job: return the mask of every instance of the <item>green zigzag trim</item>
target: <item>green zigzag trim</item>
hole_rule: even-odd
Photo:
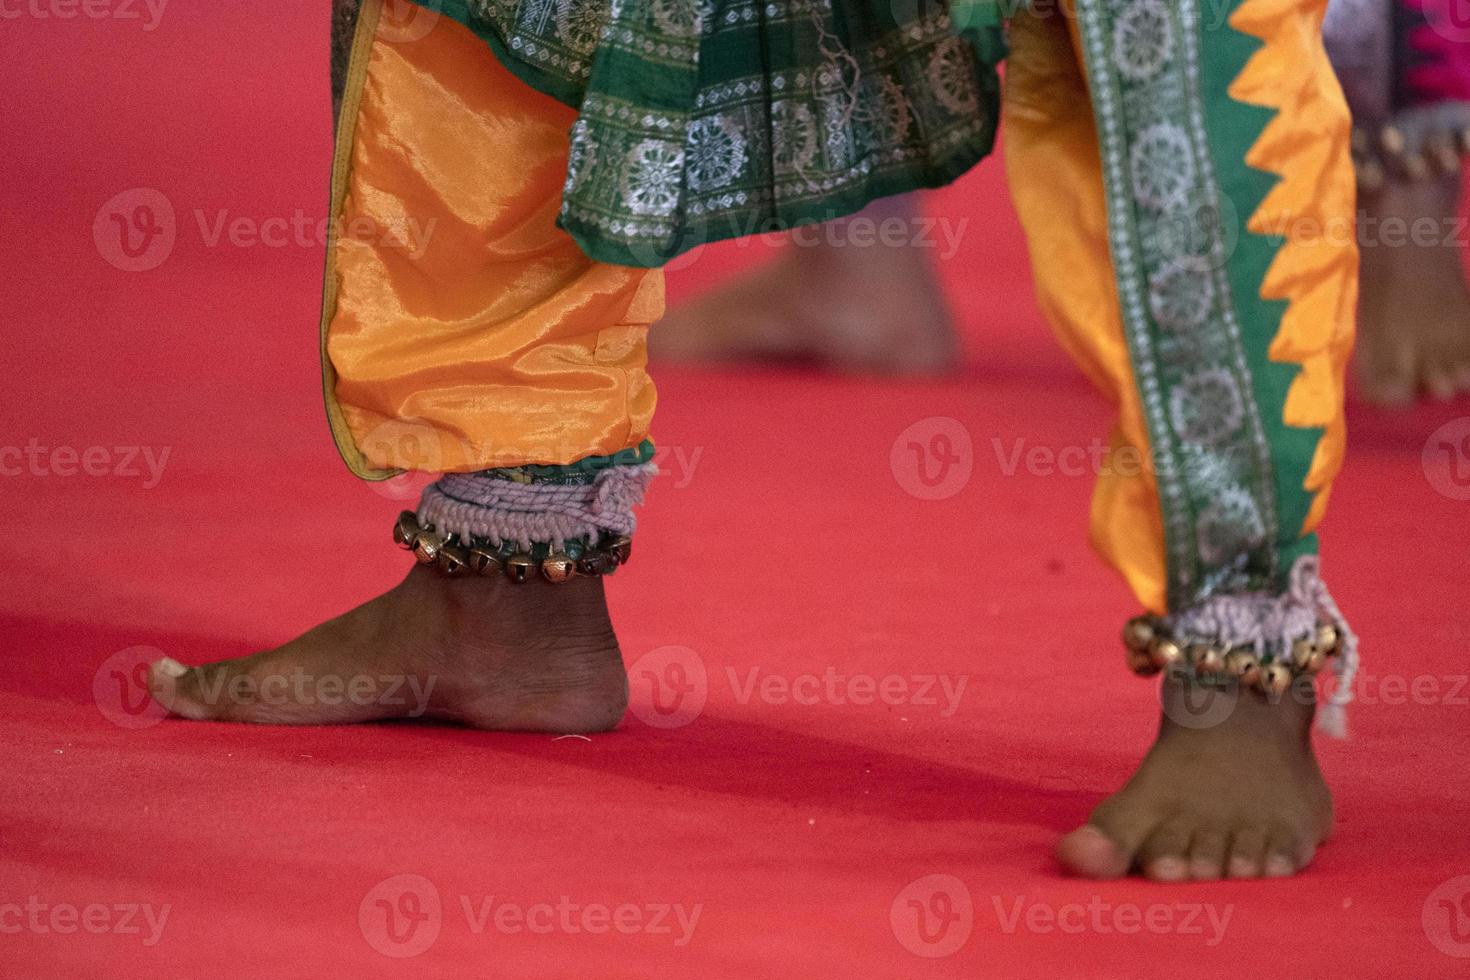
[[[1323,429],[1290,427],[1283,421],[1287,393],[1301,369],[1297,364],[1272,362],[1267,351],[1280,330],[1288,302],[1263,298],[1261,292],[1269,267],[1286,240],[1282,236],[1254,234],[1245,226],[1282,177],[1246,164],[1245,156],[1280,110],[1236,101],[1228,90],[1264,42],[1229,25],[1228,18],[1252,0],[1225,0],[1224,17],[1214,24],[1200,18],[1201,93],[1210,150],[1219,189],[1233,207],[1240,235],[1226,267],[1256,398],[1271,450],[1278,512],[1278,571],[1283,577],[1297,556],[1316,551],[1316,537],[1299,534],[1315,496],[1305,488],[1305,481]]]

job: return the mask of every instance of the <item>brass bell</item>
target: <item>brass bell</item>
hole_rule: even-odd
[[[439,566],[448,576],[457,576],[466,572],[469,568],[469,559],[468,552],[463,548],[457,545],[446,545],[440,551],[438,561]]]
[[[1122,639],[1128,650],[1136,652],[1147,652],[1156,635],[1156,631],[1149,617],[1140,615],[1132,618],[1125,624],[1122,633]]]
[[[1319,649],[1328,657],[1337,656],[1341,649],[1341,637],[1340,632],[1336,626],[1331,624],[1325,624],[1318,627],[1316,634],[1316,643]]]
[[[549,581],[556,584],[564,583],[576,574],[576,562],[565,553],[552,553],[542,563],[541,568],[543,576]]]
[[[496,551],[487,547],[474,547],[469,550],[467,556],[467,562],[470,569],[479,575],[486,576],[500,573],[502,569],[502,563]]]
[[[429,529],[420,530],[415,543],[415,553],[417,561],[421,564],[430,565],[437,561],[440,551],[448,542],[448,536]]]
[[[1157,669],[1163,670],[1172,668],[1183,663],[1185,659],[1184,651],[1170,639],[1160,638],[1154,641],[1150,648],[1151,660]]]
[[[631,556],[631,538],[627,536],[618,536],[605,549],[616,565],[620,566],[628,563]]]
[[[605,552],[598,550],[589,550],[577,560],[577,569],[580,574],[587,576],[601,576],[612,567],[613,561]]]
[[[393,528],[393,541],[402,549],[411,551],[415,549],[416,540],[420,532],[418,521],[415,513],[411,511],[405,511],[400,514]]]
[[[1126,654],[1126,658],[1129,669],[1134,673],[1140,676],[1149,676],[1159,673],[1159,668],[1155,666],[1149,652],[1145,650],[1129,650]]]
[[[1300,638],[1293,642],[1291,650],[1291,661],[1296,670],[1305,671],[1313,659],[1321,656],[1315,638]]]
[[[507,577],[517,584],[523,584],[535,575],[536,563],[530,554],[518,553],[511,556],[504,561],[504,566]]]
[[[1242,684],[1248,686],[1253,686],[1259,681],[1261,673],[1259,663],[1256,657],[1252,654],[1242,650],[1236,650],[1227,654],[1224,659],[1225,673],[1235,678]]]
[[[1264,666],[1261,671],[1261,688],[1267,694],[1274,697],[1283,694],[1289,687],[1292,681],[1292,671],[1282,662],[1273,662]]]
[[[1189,660],[1198,674],[1211,675],[1220,673],[1223,668],[1224,660],[1223,654],[1213,646],[1208,644],[1193,644],[1189,649]]]

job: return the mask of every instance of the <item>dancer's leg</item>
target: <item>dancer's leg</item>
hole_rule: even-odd
[[[498,560],[523,551],[539,563],[549,554],[599,560],[596,544],[631,530],[631,507],[641,493],[654,391],[644,371],[644,335],[663,304],[660,273],[592,262],[555,225],[565,171],[570,110],[515,80],[467,29],[444,17],[423,37],[377,21],[381,0],[365,0],[341,121],[335,210],[340,232],[331,247],[324,334],[329,414],[342,455],[358,474],[374,479],[415,468],[453,473],[427,489],[419,514],[439,530],[503,541]],[[567,732],[605,729],[619,722],[626,702],[626,681],[598,576],[580,574],[553,586],[553,567],[520,585],[504,574],[446,576],[443,541],[424,535],[416,553],[421,560],[398,587],[272,651],[188,670],[171,661],[154,666],[154,692],[165,705],[190,718],[283,723],[334,723],[410,714],[446,718],[482,727]],[[384,527],[384,558],[394,555]]]
[[[1224,9],[1230,24],[1200,22],[1214,7],[1133,0],[1079,0],[1076,19],[1023,14],[1014,22],[1005,119],[1008,170],[1030,243],[1042,303],[1063,343],[1120,409],[1113,447],[1130,447],[1152,466],[1129,467],[1122,452],[1101,476],[1093,504],[1093,543],[1158,619],[1152,646],[1139,624],[1131,662],[1142,671],[1175,658],[1177,642],[1195,667],[1166,679],[1160,735],[1133,779],[1060,844],[1060,858],[1078,873],[1103,877],[1139,870],[1159,879],[1289,874],[1306,863],[1331,826],[1330,799],[1310,747],[1311,697],[1269,699],[1248,681],[1289,679],[1293,640],[1305,659],[1320,622],[1341,625],[1317,577],[1313,534],[1343,452],[1342,383],[1350,346],[1356,257],[1349,229],[1353,204],[1346,109],[1320,43],[1320,0],[1232,0]],[[1206,687],[1224,646],[1247,682],[1223,681],[1207,723],[1186,712],[1189,696]]]

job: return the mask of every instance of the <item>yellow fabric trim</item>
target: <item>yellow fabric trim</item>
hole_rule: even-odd
[[[329,230],[326,247],[322,310],[319,329],[324,399],[330,430],[340,454],[352,473],[365,480],[382,481],[398,475],[402,470],[376,468],[369,464],[356,445],[335,394],[336,373],[326,350],[330,324],[336,311],[339,285],[336,269],[337,218],[341,215],[347,191],[358,113],[367,72],[368,56],[382,11],[382,0],[362,0],[337,122],[332,169]]]
[[[1167,585],[1164,528],[1151,459],[1146,421],[1132,369],[1110,255],[1105,194],[1099,145],[1076,36],[1068,33],[1074,17],[1040,16],[1023,9],[1011,23],[1011,50],[1003,101],[1003,147],[1012,196],[1026,232],[1039,301],[1059,341],[1098,388],[1118,407],[1118,418],[1110,436],[1111,459],[1119,463],[1100,474],[1091,505],[1091,542],[1102,557],[1120,572],[1141,603],[1154,612],[1165,613]],[[1120,465],[1131,460],[1140,466]]]

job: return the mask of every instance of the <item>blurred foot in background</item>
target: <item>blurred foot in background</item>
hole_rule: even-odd
[[[834,370],[895,375],[939,375],[958,369],[960,354],[955,329],[932,264],[932,247],[918,220],[918,195],[905,195],[876,202],[850,218],[795,229],[779,256],[751,272],[669,311],[650,334],[652,356],[668,360],[714,362],[758,360],[810,363]]]

